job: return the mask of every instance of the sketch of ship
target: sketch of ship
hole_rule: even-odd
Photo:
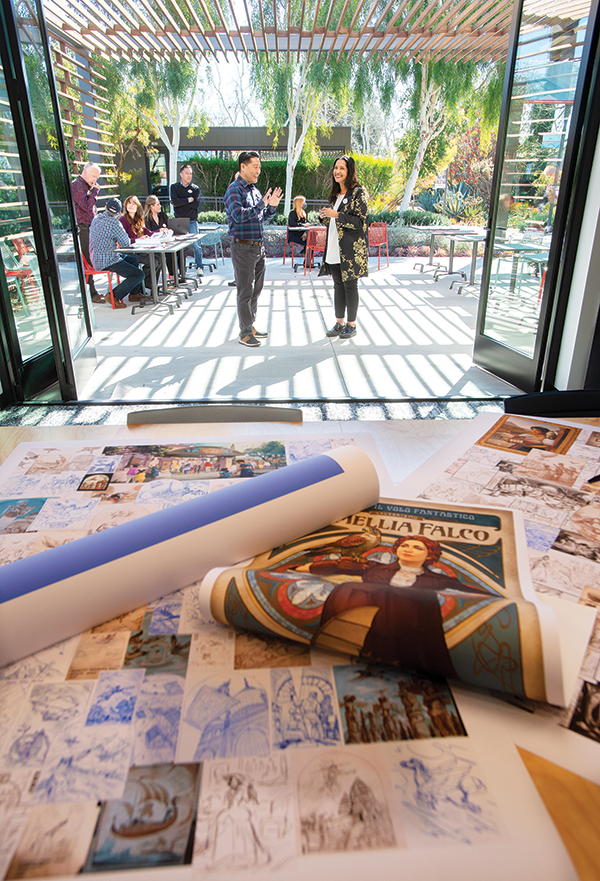
[[[139,790],[132,802],[124,801],[120,803],[128,815],[128,821],[117,827],[113,821],[111,830],[117,837],[132,838],[150,835],[164,830],[173,825],[177,818],[178,812],[176,802],[176,796],[171,800],[167,791],[160,784],[147,780],[135,780]]]

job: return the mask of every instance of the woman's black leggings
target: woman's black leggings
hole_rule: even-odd
[[[342,318],[347,314],[346,321],[355,323],[357,314],[359,300],[358,289],[358,279],[353,279],[342,282],[341,264],[331,264],[330,267],[334,285],[334,296],[335,318]]]

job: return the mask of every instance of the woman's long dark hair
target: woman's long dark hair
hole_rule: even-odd
[[[133,195],[126,198],[123,204],[123,214],[129,222],[134,232],[138,238],[143,235],[144,225],[144,213],[140,202],[137,196]],[[127,204],[133,202],[136,209],[132,220],[127,210]]]
[[[346,180],[347,190],[350,191],[354,189],[358,184],[355,161],[351,156],[345,155],[336,158],[332,171],[332,185],[329,197],[329,204],[333,205],[341,191],[339,184],[335,180],[333,176],[333,170],[335,167],[335,162],[341,159],[345,162],[348,170],[348,175]]]

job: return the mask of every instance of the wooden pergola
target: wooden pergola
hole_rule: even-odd
[[[105,57],[156,57],[156,53],[174,55],[193,53],[208,59],[250,58],[251,53],[290,59],[305,52],[314,53],[325,61],[333,57],[360,55],[373,64],[388,59],[496,61],[505,57],[514,0],[360,0],[351,6],[351,0],[301,0],[295,3],[270,0],[198,0],[44,0],[45,15],[51,31],[74,43],[93,48]]]

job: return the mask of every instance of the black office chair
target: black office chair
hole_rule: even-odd
[[[517,415],[542,416],[557,418],[582,417],[591,417],[600,416],[600,390],[567,390],[565,391],[551,391],[515,396],[505,399],[504,406],[505,413]]]
[[[225,423],[246,422],[303,422],[303,411],[299,409],[269,406],[237,404],[208,404],[178,407],[170,407],[133,411],[127,414],[127,425],[178,423],[206,423],[221,422]]]

